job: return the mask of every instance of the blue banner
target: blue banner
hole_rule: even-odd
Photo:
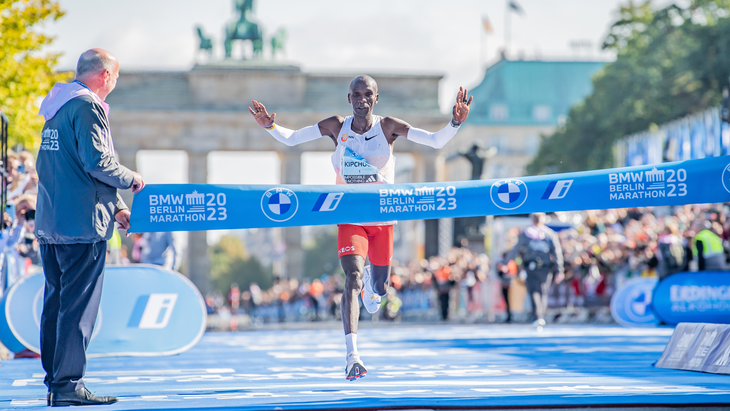
[[[724,202],[730,202],[730,157],[715,157],[704,159],[654,165],[497,180],[401,184],[305,185],[206,185],[184,184],[147,185],[134,199],[131,218],[132,232],[188,231],[361,223],[400,220],[410,220],[565,211]]]
[[[691,272],[674,274],[663,279],[656,288],[654,292],[652,305],[655,313],[664,323],[673,325],[682,322],[698,322],[730,324],[730,272]]]
[[[191,348],[203,335],[207,316],[204,301],[197,289],[189,280],[181,275],[158,266],[144,265],[106,266],[100,307],[94,331],[86,352],[88,357],[113,356],[152,356],[177,354]],[[25,348],[40,353],[40,320],[42,312],[45,277],[42,273],[25,278],[14,285],[0,302],[0,341],[13,352],[19,352]]]

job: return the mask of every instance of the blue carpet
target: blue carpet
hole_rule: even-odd
[[[660,357],[673,329],[630,329],[608,326],[550,326],[539,332],[527,326],[483,325],[463,326],[435,325],[371,328],[362,329],[359,334],[359,352],[370,373],[364,378],[350,383],[344,379],[345,347],[341,329],[260,331],[225,333],[207,333],[194,348],[178,356],[145,358],[137,357],[94,358],[89,361],[85,382],[96,394],[120,396],[120,403],[97,409],[112,410],[184,409],[296,410],[358,408],[572,406],[655,404],[730,404],[730,376],[660,369],[650,366]],[[39,360],[0,361],[0,409],[31,409],[45,406],[44,374]]]

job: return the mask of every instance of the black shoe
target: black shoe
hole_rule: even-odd
[[[66,406],[95,405],[102,405],[115,403],[119,400],[115,397],[107,396],[97,396],[84,388],[72,392],[60,393],[50,393],[49,396],[50,407]]]

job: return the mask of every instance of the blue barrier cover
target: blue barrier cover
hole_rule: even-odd
[[[654,311],[665,323],[674,325],[683,322],[700,322],[730,324],[730,272],[688,272],[675,274],[664,278],[655,289],[652,303]]]
[[[652,293],[657,283],[657,277],[642,277],[630,280],[622,287],[613,294],[610,304],[610,308],[612,316],[616,322],[624,326],[630,327],[645,326],[655,326],[659,324],[659,321],[652,310]]]
[[[730,374],[730,326],[722,324],[694,323],[683,323],[677,325],[671,339],[660,358],[654,365],[659,368],[665,368],[726,374]]]
[[[92,338],[87,349],[87,357],[116,356],[144,356],[173,355],[191,348],[202,337],[206,322],[206,311],[203,299],[196,287],[184,276],[158,266],[146,265],[106,266],[99,314]],[[40,331],[40,319],[43,305],[44,277],[41,273],[25,278],[14,285],[0,302],[0,340],[9,349],[16,352],[26,348],[39,353]]]
[[[316,186],[294,185],[221,185],[185,184],[147,185],[134,199],[131,220],[132,232],[187,231],[360,223],[399,220],[410,220],[563,211],[722,202],[730,202],[730,160],[725,156],[645,166],[509,179],[411,184],[361,184]]]

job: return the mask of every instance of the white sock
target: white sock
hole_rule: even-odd
[[[349,364],[351,357],[352,359],[356,358],[359,359],[359,354],[357,350],[357,334],[353,333],[345,335],[347,350],[347,358]]]

